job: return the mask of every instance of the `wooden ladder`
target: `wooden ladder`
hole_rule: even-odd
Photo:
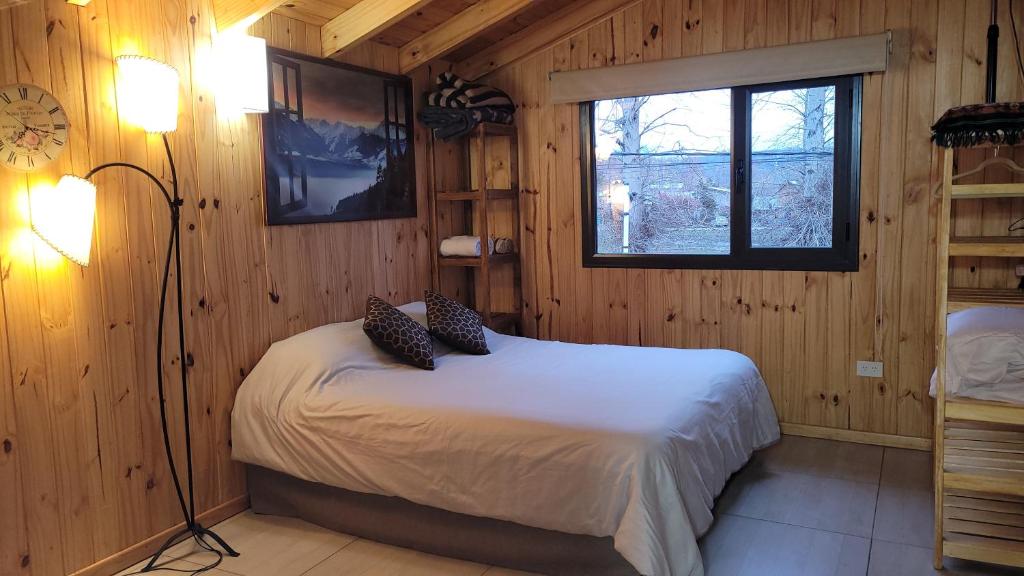
[[[436,143],[431,135],[431,222],[433,277],[434,290],[441,290],[441,270],[448,268],[465,268],[469,279],[471,301],[487,326],[495,330],[516,333],[520,332],[522,307],[520,250],[521,244],[519,194],[518,140],[516,128],[512,125],[481,123],[468,135],[462,139],[466,189],[453,190],[437,189],[435,175],[437,170],[434,150]],[[478,236],[481,240],[481,255],[474,257],[445,257],[440,254],[440,238],[438,232],[438,210],[442,203],[463,202],[466,206],[467,233]],[[490,231],[491,203],[503,200],[513,200],[513,235],[514,253],[490,254],[487,248]],[[493,266],[512,266],[512,274],[514,309],[510,311],[494,311],[492,299],[492,270]],[[508,138],[508,188],[493,188],[488,167],[490,141],[495,138]]]
[[[955,237],[951,221],[953,200],[1024,197],[1024,183],[992,184],[954,184],[954,149],[942,148],[941,152],[943,172],[937,243],[936,349],[937,369],[934,446],[935,524],[935,569],[942,569],[944,556],[1024,568],[1024,405],[946,397],[947,313],[983,306],[1024,307],[1024,293],[1014,289],[969,289],[948,287],[950,258],[960,256],[1024,258],[1024,237]]]

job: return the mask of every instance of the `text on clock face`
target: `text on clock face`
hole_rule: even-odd
[[[31,170],[55,159],[66,144],[68,125],[64,111],[54,97],[41,88],[27,85],[15,85],[0,89],[0,162],[16,169]]]

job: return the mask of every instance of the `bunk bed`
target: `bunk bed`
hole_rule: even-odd
[[[996,318],[1014,315],[1007,308],[1024,309],[1024,291],[1012,288],[974,288],[950,287],[950,265],[953,258],[964,257],[995,258],[1024,258],[1024,238],[1018,236],[980,237],[957,237],[952,220],[952,204],[990,198],[1024,198],[1024,183],[968,184],[965,177],[1000,164],[1014,172],[1020,169],[1012,160],[996,154],[973,169],[955,175],[956,143],[946,142],[941,151],[943,175],[937,240],[936,353],[937,366],[934,380],[935,412],[934,482],[935,486],[935,569],[942,569],[944,556],[1024,568],[1024,398],[1016,399],[1011,393],[995,394],[1008,402],[977,399],[986,395],[968,392],[950,384],[951,355],[957,354],[956,342],[951,342],[950,335],[984,322],[1000,323]],[[971,147],[1018,143],[999,140],[1008,132],[998,132],[986,142],[971,142]]]

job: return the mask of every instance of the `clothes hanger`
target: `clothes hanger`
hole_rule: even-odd
[[[1002,165],[1013,172],[1024,173],[1024,168],[1010,158],[1004,157],[998,155],[998,147],[996,147],[994,156],[983,161],[976,167],[966,172],[957,174],[952,177],[953,181],[979,173],[992,166]]]

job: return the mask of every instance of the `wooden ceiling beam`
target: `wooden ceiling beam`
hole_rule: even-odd
[[[399,51],[399,67],[402,74],[406,73],[419,66],[444,55],[480,33],[501,22],[516,15],[537,2],[539,0],[483,0],[452,17],[439,26],[425,33],[401,47]]]
[[[545,48],[605,17],[616,11],[637,3],[642,0],[577,0],[538,22],[504,39],[485,50],[454,65],[455,72],[467,79],[473,80]]]
[[[345,50],[373,37],[429,3],[431,0],[363,0],[328,22],[321,29],[323,56],[328,57]]]
[[[237,28],[246,28],[287,1],[285,0],[214,0],[213,5],[214,18],[216,23],[218,32],[222,33]]]

